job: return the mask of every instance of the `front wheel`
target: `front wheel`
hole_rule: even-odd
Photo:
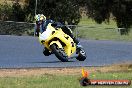
[[[49,50],[46,48],[43,49],[43,53],[46,57],[47,56],[51,55],[51,51],[50,53]]]
[[[57,48],[59,47],[55,44],[52,44],[50,47],[52,51],[58,59],[62,61],[63,62],[68,62],[68,57],[65,52],[64,49]]]

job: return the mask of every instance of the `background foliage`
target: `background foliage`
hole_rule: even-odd
[[[130,32],[129,28],[131,27],[132,23],[132,0],[85,0],[88,2],[85,5],[87,6],[88,12],[88,16],[92,18],[98,23],[103,23],[101,22],[105,21],[109,22],[109,18],[111,17],[111,13],[113,15],[114,19],[116,22],[118,27],[121,28],[126,28],[126,29],[121,31],[121,34],[128,34],[129,30]]]
[[[50,18],[56,21],[59,21],[65,24],[78,24],[81,18],[80,11],[80,7],[87,7],[87,16],[91,18],[101,25],[102,22],[106,22],[109,23],[109,19],[114,19],[117,24],[118,27],[120,28],[124,28],[126,29],[121,31],[122,36],[124,34],[128,34],[130,30],[130,28],[132,24],[132,0],[38,0],[37,9],[37,13],[42,13],[48,17],[46,18]],[[37,0],[25,0],[24,5],[20,5],[20,1],[22,0],[15,0],[15,3],[11,4],[13,5],[7,4],[5,1],[5,4],[0,5],[0,20],[8,20],[21,21],[32,22],[34,21],[35,9],[35,1]]]
[[[70,24],[78,24],[81,17],[79,11],[79,6],[78,4],[73,1],[75,0],[38,0],[37,9],[37,14],[40,13],[44,13],[42,14],[46,15],[47,18],[50,18],[56,21],[59,21],[65,24],[65,23]],[[29,5],[26,6],[27,12],[25,13],[29,14],[34,15],[35,7],[34,9],[35,5],[35,1],[37,0],[28,0],[27,4]]]
[[[0,20],[8,20],[13,18],[11,17],[12,15],[12,9],[11,5],[9,5],[6,3],[2,4],[0,4]]]

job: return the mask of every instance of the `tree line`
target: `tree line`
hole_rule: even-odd
[[[114,19],[117,24],[118,27],[121,28],[125,28],[125,30],[120,33],[123,34],[128,34],[130,30],[130,28],[132,24],[132,0],[37,0],[38,1],[37,6],[37,14],[39,13],[43,13],[48,18],[52,19],[56,21],[59,21],[65,24],[70,24],[77,25],[79,22],[81,18],[80,12],[79,9],[81,7],[87,7],[87,15],[90,19],[91,18],[100,24],[105,21],[105,22],[109,22],[112,13]],[[19,0],[15,0],[17,1],[11,5],[5,4],[0,5],[0,20],[8,20],[21,21],[32,22],[34,21],[35,9],[36,0],[29,0],[25,0],[25,4],[23,6],[19,4]]]

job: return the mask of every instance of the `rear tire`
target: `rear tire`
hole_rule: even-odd
[[[52,51],[58,59],[62,61],[63,62],[68,62],[68,57],[64,51],[63,49],[59,49],[57,45],[56,44],[52,44],[50,47]]]
[[[79,53],[78,51],[78,57],[76,59],[80,61],[84,61],[86,58],[87,57],[85,51],[83,49],[80,49]]]

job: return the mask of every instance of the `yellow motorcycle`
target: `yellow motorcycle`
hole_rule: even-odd
[[[67,62],[68,60],[72,58],[72,57],[76,52],[76,45],[71,37],[63,32],[61,28],[57,28],[53,27],[51,23],[49,23],[47,27],[46,31],[42,32],[44,33],[39,33],[39,40],[41,44],[45,46],[48,50],[54,54],[55,54],[56,57],[63,62]],[[84,61],[86,58],[86,54],[84,50],[82,49],[80,49],[76,57],[76,59],[80,61]]]

